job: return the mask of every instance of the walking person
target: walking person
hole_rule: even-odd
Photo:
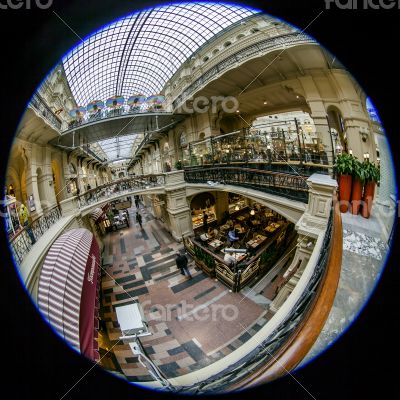
[[[134,196],[135,200],[135,205],[138,210],[139,207],[139,196],[137,195]]]
[[[142,224],[142,217],[139,213],[138,211],[136,214],[136,220],[139,224],[141,229],[143,229]]]
[[[188,268],[188,259],[185,254],[181,254],[178,250],[176,253],[176,264],[178,268],[179,268],[182,275],[186,275],[185,274],[190,278],[188,279],[192,279],[192,276]]]

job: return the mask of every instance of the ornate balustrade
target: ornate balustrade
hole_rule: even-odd
[[[79,209],[107,199],[113,196],[131,192],[135,190],[140,190],[166,186],[165,185],[166,181],[165,178],[165,174],[154,174],[150,175],[137,176],[127,179],[123,179],[106,184],[87,191],[84,193],[78,196],[78,203]]]
[[[215,168],[209,168],[209,167],[189,169],[185,170],[185,181],[191,183],[208,183],[215,182],[250,188],[264,192],[278,195],[286,197],[290,199],[307,203],[308,199],[308,186],[306,181],[308,177],[295,174],[280,173],[269,171],[250,168],[236,167],[219,167]]]
[[[164,113],[168,113],[168,111],[161,109],[143,109],[136,107],[124,107],[126,106],[120,108],[107,110],[109,109],[99,110],[98,112],[91,114],[87,114],[82,118],[71,122],[64,131],[66,131],[86,125],[95,122],[112,118],[124,116],[129,116],[142,115],[151,113],[158,114]]]
[[[52,125],[60,131],[62,127],[62,123],[61,121],[48,106],[42,98],[36,92],[31,99],[30,102],[30,106],[34,109],[42,116]]]
[[[10,241],[10,247],[14,258],[19,265],[31,249],[34,244],[34,241],[36,241],[56,222],[60,219],[61,215],[59,208],[55,207],[48,212],[44,214],[38,218],[34,220],[26,227],[25,227],[14,236]]]
[[[182,92],[172,103],[174,109],[178,108],[183,102],[203,86],[220,74],[226,70],[230,69],[239,62],[243,62],[247,60],[267,53],[282,48],[282,46],[288,47],[303,44],[318,44],[316,42],[306,35],[302,33],[289,33],[291,34],[282,35],[278,37],[269,38],[249,46],[228,57],[205,72],[202,76],[197,79]]]

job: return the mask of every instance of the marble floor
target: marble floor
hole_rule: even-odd
[[[248,287],[244,293],[232,293],[220,282],[210,278],[195,267],[193,261],[189,263],[192,279],[182,276],[175,263],[175,252],[183,246],[176,242],[165,228],[163,223],[157,220],[143,207],[139,210],[143,217],[143,229],[134,223],[135,207],[129,210],[131,227],[106,235],[103,256],[103,264],[110,264],[104,267],[102,282],[102,314],[114,354],[124,375],[131,381],[142,382],[152,380],[147,370],[140,364],[128,345],[117,341],[121,335],[114,307],[140,301],[151,330],[152,336],[142,338],[143,345],[147,353],[168,379],[194,371],[223,358],[243,344],[271,318],[268,307],[275,294],[275,287],[280,280],[282,270],[277,270],[270,278],[257,283],[255,291]]]
[[[348,328],[359,313],[372,293],[381,273],[389,250],[387,244],[382,236],[381,226],[377,217],[372,215],[370,219],[365,219],[360,215],[356,216],[346,212],[342,215],[343,233],[343,245],[342,268],[338,287],[334,303],[324,327],[318,339],[300,366],[304,365],[315,357],[330,345]]]

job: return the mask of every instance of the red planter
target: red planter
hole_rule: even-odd
[[[365,184],[364,191],[363,201],[362,212],[362,216],[365,218],[369,218],[371,213],[372,205],[374,197],[376,183],[371,181]]]
[[[339,178],[339,193],[340,207],[340,211],[343,213],[347,212],[350,200],[351,193],[352,187],[352,176],[350,175],[340,175]]]
[[[355,215],[357,215],[358,214],[360,210],[363,191],[363,184],[361,180],[357,178],[355,178],[354,180],[353,178],[351,197],[351,213]]]

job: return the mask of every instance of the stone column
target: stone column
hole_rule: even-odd
[[[26,176],[26,184],[27,196],[33,195],[36,209],[34,212],[31,212],[31,216],[34,218],[43,214],[43,211],[41,205],[39,192],[38,187],[36,168],[32,165],[31,165],[27,167]]]
[[[213,194],[215,198],[216,202],[215,206],[216,216],[218,223],[220,223],[225,211],[229,211],[228,202],[228,193],[226,192],[215,191]]]
[[[186,185],[184,179],[184,171],[175,171],[165,174],[166,183],[165,184],[167,204],[167,210],[169,218],[170,229],[171,233],[175,240],[181,241],[183,236],[191,235],[193,232],[190,208],[187,201],[186,190]]]
[[[37,184],[42,185],[43,193],[45,198],[41,199],[42,205],[43,210],[52,209],[57,203],[53,179],[53,175],[51,163],[51,148],[46,146],[43,150],[43,154],[42,175],[40,178],[40,182]]]
[[[317,135],[320,140],[327,155],[329,163],[332,164],[333,147],[332,142],[331,133],[330,133],[327,119],[327,115],[324,103],[322,99],[319,91],[312,77],[310,75],[305,77],[299,77],[299,80],[303,88],[305,95],[306,100],[311,110],[311,118],[313,119],[315,126]]]

